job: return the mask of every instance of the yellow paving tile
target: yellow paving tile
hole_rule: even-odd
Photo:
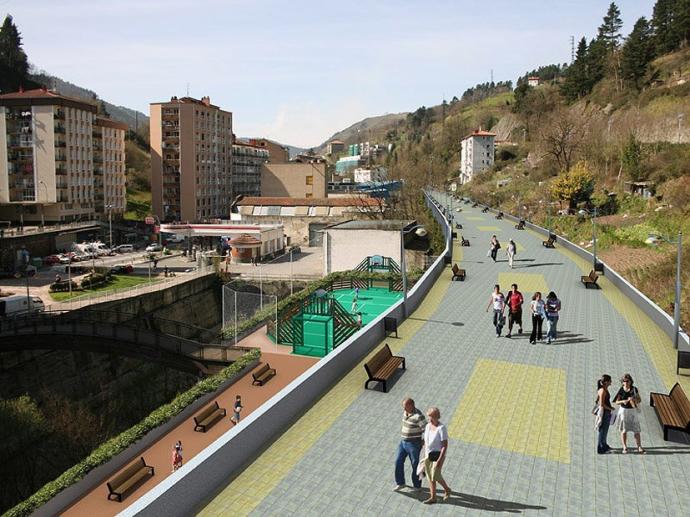
[[[477,230],[484,232],[490,232],[497,233],[502,231],[503,230],[499,227],[495,226],[477,226]]]
[[[471,221],[481,221],[485,220],[485,218],[480,216],[468,216],[464,219]]]
[[[236,478],[198,514],[208,516],[218,512],[230,512],[234,515],[246,515],[256,508],[261,502],[289,473],[302,457],[334,423],[362,391],[366,376],[363,365],[378,349],[378,347],[353,369],[333,388],[327,393],[302,417]],[[447,266],[427,295],[419,308],[406,320],[400,325],[398,333],[401,339],[387,340],[393,353],[397,353],[408,342],[433,314],[440,304],[450,284],[451,272]],[[260,489],[256,489],[256,480],[265,470],[272,473]],[[459,261],[462,256],[462,249],[458,246],[453,247],[453,259]],[[300,451],[295,451],[295,444],[300,445]],[[251,491],[252,497],[246,497]]]
[[[456,439],[485,446],[538,457],[563,463],[570,463],[569,435],[567,422],[566,377],[565,370],[485,359],[479,359],[475,366],[462,398],[449,423],[449,436]],[[526,403],[526,401],[540,401],[537,403]]]
[[[522,273],[516,273],[512,272],[500,272],[498,275],[498,280],[497,282],[505,293],[509,290],[511,285],[514,283],[518,284],[518,289],[522,292],[533,293],[537,291],[541,292],[544,298],[549,291],[544,275],[540,274]]]

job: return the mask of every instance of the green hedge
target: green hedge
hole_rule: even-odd
[[[287,307],[295,303],[300,302],[307,298],[319,289],[324,289],[335,281],[354,279],[363,280],[374,280],[378,281],[401,280],[401,274],[381,273],[374,273],[354,271],[345,271],[341,272],[334,272],[318,280],[309,283],[306,288],[278,302],[277,307],[278,314]],[[268,307],[256,313],[253,317],[242,322],[237,325],[237,333],[240,334],[250,329],[252,329],[264,323],[275,316],[275,307]],[[230,325],[225,327],[221,331],[221,335],[227,339],[234,337],[235,331],[235,325]],[[414,271],[407,274],[410,287],[421,277],[421,271]]]
[[[222,383],[243,369],[251,362],[259,358],[260,350],[251,350],[219,373],[201,380],[188,390],[180,394],[170,402],[156,409],[146,417],[142,421],[102,444],[83,460],[66,471],[56,479],[48,483],[27,499],[5,513],[3,517],[17,517],[29,515],[63,490],[76,483],[86,476],[93,469],[104,464],[126,449],[154,429],[166,423],[199,398],[208,393],[216,391]]]

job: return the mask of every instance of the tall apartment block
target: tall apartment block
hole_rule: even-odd
[[[241,141],[237,140],[233,143],[233,151],[232,186],[231,188],[233,201],[239,195],[254,197],[261,196],[261,185],[262,165],[268,162],[270,154],[268,149],[262,146],[255,145]]]
[[[92,103],[63,96],[46,89],[36,89],[0,95],[0,219],[38,223],[92,219],[109,211],[115,216],[125,211],[125,167],[124,144],[126,125],[97,117],[97,106]]]
[[[168,102],[150,104],[150,134],[152,177],[152,201],[154,213],[163,221],[202,221],[215,218],[228,218],[231,204],[232,156],[232,114],[211,104],[208,96],[199,100],[189,97],[173,98]]]

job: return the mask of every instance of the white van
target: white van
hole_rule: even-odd
[[[134,251],[134,246],[131,244],[122,244],[117,247],[116,250],[119,253],[129,253]]]
[[[0,317],[11,316],[29,312],[28,301],[27,296],[23,295],[13,295],[0,298]],[[46,309],[44,303],[40,297],[32,296],[30,298],[31,305],[30,310],[33,312],[42,312]]]

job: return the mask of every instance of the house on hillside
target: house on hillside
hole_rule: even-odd
[[[495,138],[497,134],[479,129],[462,139],[461,144],[461,150],[460,171],[459,178],[460,184],[464,184],[468,182],[477,174],[485,171],[491,168],[494,164],[495,150]]]
[[[529,87],[536,87],[540,85],[540,78],[536,76],[530,76],[532,77],[528,77],[527,82]]]
[[[327,155],[335,155],[344,151],[345,149],[345,143],[339,140],[331,140],[327,145]]]

